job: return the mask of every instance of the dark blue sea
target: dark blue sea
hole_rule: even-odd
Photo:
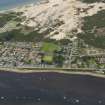
[[[34,3],[36,3],[40,1],[41,0],[0,0],[0,10],[7,10],[13,8],[17,6],[21,6],[25,4]]]
[[[32,73],[24,74],[8,72],[0,72],[0,105],[105,105],[105,78],[98,78],[86,75],[72,75],[53,73]]]

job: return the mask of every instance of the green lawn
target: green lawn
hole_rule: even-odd
[[[43,57],[43,61],[48,63],[52,63],[53,61],[53,56],[47,55]]]
[[[53,52],[61,49],[60,48],[58,45],[57,45],[53,43],[48,42],[44,42],[46,43],[43,43],[43,45],[41,49],[42,51],[47,52]]]

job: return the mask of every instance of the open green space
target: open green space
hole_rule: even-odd
[[[53,56],[49,55],[47,55],[43,57],[43,61],[48,63],[52,63],[53,61]]]
[[[44,42],[42,47],[41,50],[45,52],[52,52],[60,50],[60,46],[59,46],[56,44],[49,42]]]

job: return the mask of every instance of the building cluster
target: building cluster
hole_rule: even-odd
[[[74,40],[76,41],[71,42],[66,45],[62,45],[60,46],[60,50],[51,52],[52,48],[46,50],[49,50],[49,53],[48,51],[44,51],[41,49],[43,45],[43,43],[42,42],[38,43],[30,42],[6,42],[0,43],[0,67],[41,67],[39,68],[48,67],[56,67],[71,68],[105,68],[105,59],[104,50],[100,51],[93,49],[85,48],[86,51],[87,49],[87,53],[83,54],[82,51],[84,52],[85,51],[80,49],[82,48],[79,46],[78,47],[79,43],[78,40]],[[48,47],[48,44],[45,44],[47,45],[43,47],[45,47],[44,50]],[[49,47],[53,46],[54,47],[52,43],[51,43]],[[90,53],[93,52],[95,53]]]
[[[41,62],[41,53],[40,55],[39,50],[36,44],[35,46],[33,43],[21,42],[16,43],[14,42],[12,43],[8,42],[4,42],[0,47],[1,51],[0,49],[0,66],[5,67],[9,67],[20,66],[18,67],[23,66],[23,67],[28,66],[36,66],[40,64]]]

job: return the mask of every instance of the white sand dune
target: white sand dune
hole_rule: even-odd
[[[72,35],[73,30],[77,30],[77,32],[82,32],[81,28],[82,22],[82,18],[86,16],[91,16],[99,11],[103,9],[105,9],[105,3],[94,3],[88,4],[81,2],[78,0],[45,0],[47,1],[38,5],[33,5],[25,6],[19,9],[17,9],[17,11],[21,11],[25,13],[23,15],[27,18],[20,24],[35,28],[35,30],[39,28],[40,30],[39,32],[41,33],[49,29],[51,30],[50,34],[46,36],[58,40],[65,38],[69,35]]]

